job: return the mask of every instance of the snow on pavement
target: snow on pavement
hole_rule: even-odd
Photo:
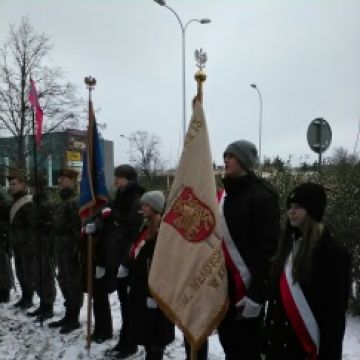
[[[0,360],[48,360],[61,359],[65,360],[90,359],[105,359],[104,354],[105,350],[115,345],[121,322],[121,318],[119,304],[115,293],[110,296],[113,317],[114,333],[114,338],[102,344],[92,344],[90,352],[85,349],[86,313],[86,296],[81,313],[82,328],[67,335],[60,335],[57,329],[49,329],[45,321],[43,328],[22,312],[14,309],[12,305],[18,298],[17,294],[12,294],[12,301],[8,304],[0,304]],[[343,359],[350,360],[360,360],[360,318],[348,317],[344,344]],[[164,360],[176,359],[180,360],[185,358],[183,340],[181,332],[177,330],[175,341],[166,348]],[[211,335],[209,343],[209,360],[224,360],[224,355],[216,335]],[[55,318],[61,317],[63,313],[62,298],[58,293],[55,305]],[[140,351],[136,359],[144,359],[143,351]]]

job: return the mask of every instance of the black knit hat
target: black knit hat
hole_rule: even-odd
[[[290,208],[290,204],[294,203],[298,204],[307,210],[310,215],[317,221],[319,222],[322,220],[325,213],[326,203],[327,202],[325,190],[323,186],[315,183],[308,182],[299,185],[290,193],[287,199],[287,208]]]
[[[116,167],[114,171],[114,176],[117,177],[121,177],[125,178],[129,181],[133,181],[137,180],[137,173],[134,167],[131,166],[127,164],[123,164]]]

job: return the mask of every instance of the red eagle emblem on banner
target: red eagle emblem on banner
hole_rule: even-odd
[[[211,209],[197,198],[190,187],[185,187],[181,192],[171,209],[168,211],[163,220],[167,223],[172,226],[189,242],[199,242],[207,238],[213,232],[215,224],[215,217]]]

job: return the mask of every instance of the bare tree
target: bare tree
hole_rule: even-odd
[[[11,144],[3,145],[2,153],[10,154],[12,163],[17,167],[24,169],[26,156],[31,151],[26,144],[26,136],[32,133],[32,112],[27,99],[29,91],[30,76],[36,81],[40,104],[44,112],[44,121],[43,128],[44,136],[49,133],[62,130],[67,127],[74,127],[79,128],[80,120],[83,116],[83,101],[76,97],[74,85],[64,80],[64,73],[60,67],[56,66],[51,67],[45,64],[52,48],[49,38],[44,34],[37,34],[27,19],[23,18],[18,27],[10,25],[8,39],[0,49],[0,128],[4,129],[8,135],[13,136],[15,141]],[[44,146],[42,151],[46,153]]]
[[[163,169],[163,163],[160,157],[160,152],[161,140],[157,135],[151,134],[145,131],[136,131],[130,135],[129,139],[132,150],[133,161],[136,167],[140,170],[142,174],[146,176],[149,180],[161,170]]]

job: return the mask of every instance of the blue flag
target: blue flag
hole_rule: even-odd
[[[98,131],[94,112],[91,99],[89,102],[89,120],[87,136],[87,144],[83,159],[83,167],[82,176],[80,184],[80,218],[86,218],[93,212],[107,202],[107,190],[105,181],[104,166],[104,158]]]

